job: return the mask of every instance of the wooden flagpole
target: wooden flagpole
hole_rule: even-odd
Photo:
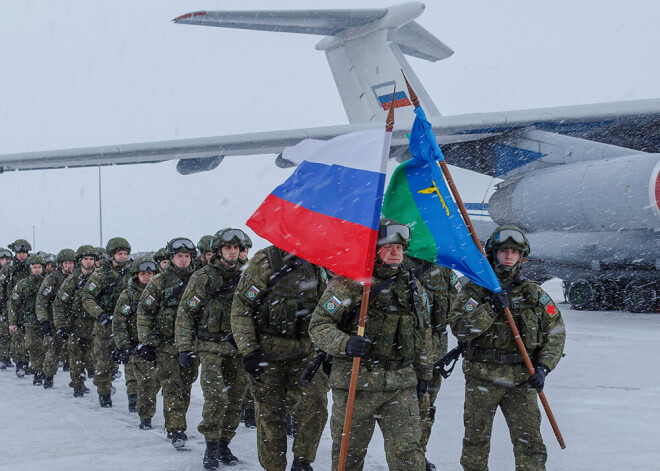
[[[340,452],[337,471],[344,471],[348,448],[356,390],[361,357],[354,357],[353,362],[345,415]],[[369,299],[371,285],[364,285],[363,287],[359,317],[357,335],[362,337],[364,336]],[[392,96],[391,103],[386,122],[386,132],[392,132],[394,123],[394,110],[396,86]],[[370,246],[375,245],[370,243]]]
[[[461,197],[455,184],[444,158],[440,163],[443,172],[456,203],[474,242],[481,252],[486,255],[482,245],[475,231]],[[505,316],[514,336],[517,345],[530,375],[535,374],[535,369],[527,352],[509,308],[504,309]],[[544,392],[536,390],[560,446],[562,449],[567,448],[555,419]],[[406,78],[405,73],[402,71],[411,99],[415,108],[419,106],[419,100]]]

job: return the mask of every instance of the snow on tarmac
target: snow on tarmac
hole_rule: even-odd
[[[547,469],[552,470],[639,470],[660,469],[660,349],[658,339],[660,331],[660,315],[619,312],[574,312],[565,304],[558,304],[567,326],[566,356],[548,377],[545,391],[567,445],[565,451],[559,448],[548,422],[544,418],[543,433],[549,454]],[[123,378],[114,382],[117,389],[112,409],[100,409],[94,386],[88,381],[92,393],[81,399],[74,399],[68,386],[68,374],[58,372],[53,390],[32,386],[31,375],[19,380],[11,370],[0,371],[0,426],[4,443],[0,450],[0,470],[141,470],[201,470],[204,447],[204,437],[195,430],[201,418],[202,394],[198,383],[194,384],[192,401],[188,416],[188,442],[185,451],[176,451],[166,439],[159,395],[159,409],[153,421],[154,430],[139,431],[137,415],[128,412]],[[442,470],[458,470],[462,436],[463,378],[458,367],[443,385],[436,405],[438,410],[427,457]],[[490,468],[494,470],[513,469],[513,455],[505,422],[498,412],[491,447]],[[234,470],[260,470],[256,454],[256,430],[246,428],[241,424],[230,448],[242,462]],[[387,470],[382,440],[377,429],[370,446],[365,470]],[[330,434],[326,426],[314,466],[317,471],[330,470]],[[552,280],[544,286],[558,303],[563,300],[559,280]]]

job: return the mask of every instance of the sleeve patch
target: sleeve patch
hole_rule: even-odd
[[[129,314],[131,310],[130,306],[128,305],[123,305],[120,311],[123,314]]]
[[[335,312],[341,304],[341,301],[335,296],[333,296],[323,304],[323,308],[329,313],[331,314]]]
[[[452,274],[450,280],[451,284],[454,286],[457,291],[460,291],[462,285],[457,275],[456,274]]]
[[[257,296],[261,290],[256,287],[257,286],[251,285],[249,289],[248,288],[244,294],[244,296],[250,300],[254,300]]]
[[[0,280],[3,281],[6,279],[6,275],[3,273],[4,274],[0,274]]]
[[[63,292],[59,297],[61,301],[65,301],[69,298],[69,294],[65,292]]]
[[[546,293],[545,293],[539,298],[539,302],[545,306],[548,305],[548,304],[551,300],[548,294]]]
[[[155,301],[155,298],[151,295],[150,295],[144,300],[144,304],[147,306],[151,306]]]
[[[45,297],[47,297],[52,291],[52,287],[47,287],[40,293]]]
[[[190,308],[194,308],[198,306],[201,301],[197,296],[193,296],[187,303]]]
[[[94,292],[97,286],[95,283],[90,282],[87,287],[88,291],[90,292]]]
[[[546,311],[547,313],[550,317],[554,317],[558,312],[554,303],[549,303],[546,307]]]
[[[463,307],[463,308],[466,312],[471,313],[479,304],[477,301],[472,298],[469,298],[469,299]]]
[[[323,282],[327,283],[328,279],[328,276],[326,271],[325,268],[321,267],[320,271],[321,273],[321,278]]]
[[[20,297],[18,293],[17,292],[13,292],[11,298],[11,299],[15,301],[19,300]]]

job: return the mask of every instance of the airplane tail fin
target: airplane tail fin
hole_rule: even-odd
[[[428,115],[435,116],[440,114],[416,75],[405,58],[403,54],[431,61],[446,59],[454,52],[414,20],[422,13],[425,7],[422,3],[412,2],[381,9],[342,10],[236,11],[203,11],[185,14],[173,20],[177,23],[254,30],[322,35],[326,36],[316,45],[317,49],[325,52],[347,115],[350,123],[384,122],[390,106],[393,89],[396,84],[395,108],[402,108],[397,111],[397,119],[414,119],[414,114],[401,71],[402,69],[417,94],[423,107]]]

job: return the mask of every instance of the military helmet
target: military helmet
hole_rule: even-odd
[[[168,259],[166,248],[161,248],[154,254],[153,259],[156,263],[160,263],[161,261],[166,260]]]
[[[1,247],[0,248],[0,258],[11,258],[12,256],[12,255],[11,251],[5,248]]]
[[[42,256],[35,254],[33,254],[28,257],[27,263],[31,266],[31,265],[40,264],[45,268],[46,262]]]
[[[27,240],[23,239],[17,239],[16,241],[10,244],[9,243],[9,248],[16,253],[21,252],[29,252],[33,249],[32,248],[30,244]]]
[[[66,261],[71,261],[75,262],[76,258],[76,253],[71,249],[66,248],[61,250],[60,250],[58,254],[56,259],[57,263],[62,263]]]
[[[130,272],[131,276],[137,276],[139,272],[151,271],[155,274],[159,272],[157,264],[154,259],[148,256],[142,256],[137,258],[131,265]]]
[[[94,248],[96,252],[96,258],[100,260],[106,260],[109,258],[105,247],[103,247],[99,246]]]
[[[81,245],[77,250],[75,255],[76,261],[80,261],[83,258],[87,256],[91,256],[95,258],[96,259],[98,259],[98,255],[97,251],[93,246],[89,245]]]
[[[245,248],[246,238],[246,234],[242,230],[238,229],[228,228],[220,230],[213,236],[212,246],[213,252],[219,252],[222,247],[229,245],[238,245]]]
[[[178,237],[173,239],[168,242],[167,247],[168,258],[172,258],[176,253],[189,253],[193,258],[196,253],[196,248],[194,244],[190,239],[182,237]]]
[[[377,247],[379,248],[388,244],[400,244],[406,249],[408,248],[411,235],[410,233],[410,229],[407,225],[399,223],[397,220],[384,218],[380,220],[378,234]]]
[[[197,244],[197,248],[201,256],[202,255],[212,251],[212,242],[214,238],[212,235],[204,235],[199,241]]]
[[[251,249],[253,245],[251,240],[247,233],[245,233],[245,242],[244,247],[247,249]]]
[[[44,259],[47,264],[50,263],[51,265],[55,265],[57,263],[57,259],[55,255],[49,253],[44,256]]]
[[[496,260],[496,251],[502,249],[518,250],[521,254],[521,258],[527,257],[530,252],[530,246],[527,238],[520,228],[510,225],[504,225],[498,227],[490,236],[486,243],[485,248],[486,253],[492,256],[492,260]]]
[[[110,258],[114,255],[114,253],[120,250],[126,250],[129,254],[131,251],[131,247],[127,240],[121,237],[115,237],[108,240],[106,247],[106,251]]]

